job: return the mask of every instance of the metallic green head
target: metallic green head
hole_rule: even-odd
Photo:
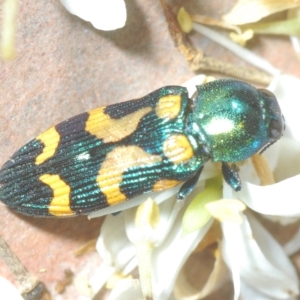
[[[231,79],[225,79],[208,83],[197,87],[198,93],[194,98],[193,121],[198,125],[202,141],[212,161],[233,162],[241,161],[248,158],[258,152],[261,152],[282,137],[285,125],[283,117],[279,106],[275,96],[270,91],[263,89],[258,89],[244,82]]]

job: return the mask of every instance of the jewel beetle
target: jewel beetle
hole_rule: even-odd
[[[71,118],[45,131],[20,149],[4,165],[0,171],[0,200],[14,210],[21,213],[38,217],[55,216],[63,217],[84,214],[126,201],[140,194],[164,190],[182,184],[177,194],[178,199],[183,199],[192,191],[207,161],[221,162],[223,175],[227,183],[236,191],[241,190],[241,183],[236,169],[231,167],[228,163],[242,161],[263,150],[281,138],[284,130],[284,120],[276,98],[270,91],[256,88],[244,82],[231,79],[223,79],[197,86],[197,93],[189,99],[186,87],[176,86],[163,87],[141,98],[94,109]]]

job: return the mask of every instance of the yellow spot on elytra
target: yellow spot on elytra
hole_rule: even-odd
[[[136,166],[141,167],[154,164],[162,161],[162,158],[158,155],[153,155],[146,152],[141,148],[137,146],[120,146],[108,153],[105,160],[102,164],[98,174],[97,181],[102,192],[106,195],[108,204],[111,205],[124,201],[128,198],[120,190],[120,184],[124,178],[122,176],[124,171]]]
[[[160,98],[156,106],[155,111],[156,115],[160,118],[172,119],[176,117],[177,117],[180,112],[181,108],[181,96],[179,95],[169,95]]]
[[[165,190],[173,187],[181,183],[182,183],[182,181],[174,180],[163,179],[158,181],[154,184],[152,191],[155,192]]]
[[[129,135],[135,131],[141,118],[151,111],[152,111],[152,107],[146,107],[125,116],[119,119],[112,119],[109,115],[104,113],[104,107],[89,111],[89,117],[86,123],[85,130],[94,135],[98,138],[103,140],[106,143],[119,141]]]
[[[167,157],[175,164],[185,163],[186,162],[191,159],[194,155],[193,149],[189,141],[185,135],[181,134],[175,134],[171,135],[164,141],[163,146],[163,151],[166,157]]]
[[[36,139],[41,141],[44,145],[43,152],[36,157],[35,162],[36,164],[40,164],[44,162],[49,158],[53,156],[58,146],[60,140],[60,136],[54,126],[43,133],[36,137]]]
[[[39,177],[40,181],[41,181],[49,186],[53,191],[53,197],[49,205],[49,213],[56,216],[66,216],[73,215],[76,213],[70,209],[70,196],[71,188],[61,179],[59,175],[55,175],[45,174]]]

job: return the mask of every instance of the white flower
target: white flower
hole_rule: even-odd
[[[0,299],[19,300],[23,300],[23,298],[20,293],[14,285],[6,279],[0,276]]]
[[[248,290],[251,288],[257,294],[274,299],[295,299],[299,293],[299,283],[297,273],[294,267],[288,258],[283,249],[279,244],[263,227],[251,214],[242,215],[243,219],[242,224],[226,222],[222,222],[222,230],[223,234],[222,247],[222,252],[224,259],[231,270],[235,289],[235,299],[238,300],[240,288],[242,293],[243,299],[258,299],[256,298],[250,298],[244,289],[247,285]]]
[[[224,185],[223,197],[228,198],[238,198],[254,210],[266,215],[276,216],[274,220],[283,223],[291,222],[298,218],[300,211],[300,206],[298,202],[300,178],[300,166],[297,159],[300,150],[299,128],[299,118],[296,113],[299,109],[297,96],[300,92],[300,80],[289,76],[284,75],[276,78],[268,89],[273,91],[279,100],[286,122],[286,131],[283,138],[265,153],[267,159],[274,175],[276,183],[272,185],[264,186],[257,185],[257,177],[253,176],[253,172],[250,165],[241,167],[242,190],[238,193],[231,190],[228,186]],[[299,292],[299,282],[296,271],[283,249],[275,240],[258,222],[250,213],[241,214],[243,220],[242,224],[222,222],[222,230],[223,234],[222,251],[225,261],[231,270],[235,287],[235,299],[237,299],[240,291],[244,299],[295,299]]]
[[[158,227],[152,231],[152,236],[149,232],[146,240],[155,244],[152,254],[151,260],[153,267],[153,285],[154,299],[166,300],[171,295],[178,273],[184,263],[188,257],[196,247],[206,233],[212,223],[212,219],[200,230],[187,235],[183,235],[181,222],[184,210],[179,210],[177,200],[172,197],[159,205],[160,213],[160,219]],[[142,229],[135,227],[135,216],[136,209],[133,208],[125,211],[121,214],[115,217],[111,216],[107,216],[102,228],[100,238],[98,244],[98,249],[103,247],[104,240],[102,236],[110,226],[115,223],[121,225],[111,230],[110,236],[111,241],[107,247],[115,247],[114,251],[110,251],[109,257],[113,260],[105,260],[119,272],[126,276],[129,270],[137,266],[136,253],[140,250],[140,246],[139,242],[145,240],[145,236],[143,236]],[[139,290],[139,284],[133,280],[124,279],[123,284],[130,290],[134,291]],[[124,233],[123,228],[126,228],[127,235],[131,242],[127,244],[122,244],[123,237],[119,243],[118,237]],[[122,299],[135,299],[133,294],[129,293],[127,298],[123,295]],[[109,299],[120,299],[113,296],[118,292],[114,291]],[[116,284],[116,290],[125,291]],[[123,220],[123,224],[118,223]],[[103,253],[102,249],[99,254]],[[146,256],[143,261],[147,260]]]
[[[278,216],[300,216],[300,205],[299,201],[300,185],[300,165],[299,158],[300,142],[299,119],[298,113],[300,110],[300,105],[298,97],[300,93],[300,80],[293,77],[284,75],[276,78],[270,86],[270,90],[274,92],[279,100],[282,111],[285,118],[286,126],[286,130],[283,137],[272,147],[266,151],[266,156],[272,169],[274,170],[274,176],[277,183],[269,186],[259,186],[253,183],[247,174],[241,177],[244,181],[242,191],[238,194],[238,198],[242,199],[249,207],[263,214]]]
[[[84,0],[86,1],[78,0],[61,0],[61,2],[69,12],[83,19],[83,20],[91,22],[94,27],[101,30],[114,30],[120,28],[124,26],[127,18],[125,2],[122,0]]]

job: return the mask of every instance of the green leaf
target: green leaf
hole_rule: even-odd
[[[189,205],[186,210],[183,216],[182,223],[182,228],[185,234],[187,234],[200,229],[207,223],[212,216],[209,212],[205,207],[207,203],[218,200],[222,198],[222,178],[221,176],[215,177],[206,181],[205,185],[205,189],[194,198]]]

